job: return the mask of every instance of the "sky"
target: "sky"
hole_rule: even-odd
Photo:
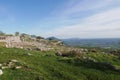
[[[21,33],[25,33],[33,35],[39,35],[44,37],[48,37],[53,36],[60,38],[120,38],[120,0],[0,0],[0,30],[6,33],[15,33],[16,31]]]

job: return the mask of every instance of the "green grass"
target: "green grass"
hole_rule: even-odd
[[[81,59],[76,58],[78,57],[72,57],[68,58],[64,57],[55,56],[53,51],[46,52],[30,51],[20,49],[10,48],[0,48],[0,63],[3,63],[13,59],[16,59],[22,63],[27,67],[23,67],[23,68],[17,70],[9,69],[5,69],[3,70],[4,74],[0,76],[0,80],[119,80],[120,78],[120,73],[116,71],[109,69],[111,68],[104,67],[104,64],[101,64],[88,61]],[[117,56],[111,55],[112,54],[96,53],[89,53],[83,55],[87,57],[91,57],[95,59],[97,60],[95,61],[102,62],[108,62],[118,67],[120,66],[120,61]],[[27,53],[33,54],[31,56],[27,55]]]

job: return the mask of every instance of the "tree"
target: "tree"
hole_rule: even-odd
[[[37,40],[44,39],[43,37],[39,36],[36,37]]]
[[[38,36],[34,35],[30,35],[32,39],[33,38],[36,38]]]
[[[19,32],[15,32],[15,36],[19,36],[21,34]]]
[[[5,33],[1,31],[0,30],[0,35],[3,36],[5,35]]]
[[[22,33],[20,36],[21,40],[24,41],[29,41],[30,39],[30,35],[25,33]]]

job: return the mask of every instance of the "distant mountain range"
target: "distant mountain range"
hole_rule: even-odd
[[[62,39],[64,44],[71,46],[75,46],[86,47],[96,47],[109,48],[120,48],[120,38],[108,38],[94,39],[83,39],[75,38],[72,38],[68,39]]]

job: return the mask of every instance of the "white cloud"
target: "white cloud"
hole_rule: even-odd
[[[61,8],[59,8],[52,12],[53,15],[57,14],[58,15],[61,17],[61,16],[64,17],[68,17],[75,13],[79,13],[83,11],[93,10],[97,9],[95,10],[99,9],[103,8],[103,9],[108,6],[112,5],[116,5],[115,4],[120,2],[119,0],[68,0],[69,2],[68,3],[61,6]]]
[[[86,38],[106,38],[115,37],[113,38],[119,37],[120,31],[120,8],[113,8],[113,9],[102,12],[94,15],[82,20],[83,22],[84,23],[75,24],[71,26],[64,26],[60,28],[54,30],[50,32],[45,33],[44,35],[49,36],[53,36],[51,35],[56,36],[62,38],[69,38],[73,37]]]
[[[114,9],[100,13],[90,17],[89,16],[87,21],[89,21],[89,23],[96,24],[94,23],[100,24],[113,22],[117,20],[117,21],[120,20],[120,14],[119,16],[120,12],[120,8],[115,8],[117,9]]]

